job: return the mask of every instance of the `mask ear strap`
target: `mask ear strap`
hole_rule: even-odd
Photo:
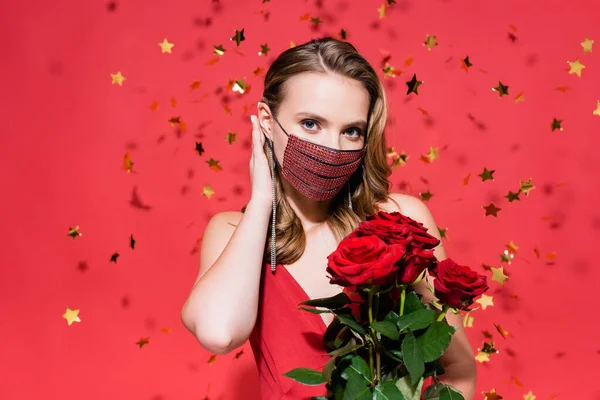
[[[273,117],[276,122],[286,135],[287,136],[289,137],[289,135],[281,125],[280,123],[274,114],[273,113]]]

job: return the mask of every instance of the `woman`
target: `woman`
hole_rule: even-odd
[[[303,399],[326,394],[325,384],[310,388],[282,375],[297,366],[319,369],[327,362],[322,337],[333,316],[329,313],[314,314],[299,309],[298,303],[313,298],[330,297],[341,292],[341,287],[330,284],[325,272],[328,255],[335,250],[339,242],[370,214],[380,211],[398,211],[424,224],[432,235],[441,240],[435,221],[424,203],[412,196],[389,192],[391,170],[387,163],[384,129],[387,118],[387,105],[384,89],[375,71],[350,43],[325,37],[285,50],[271,65],[265,77],[263,97],[257,106],[257,116],[252,115],[252,155],[250,161],[251,199],[241,212],[221,212],[212,217],[205,229],[201,251],[199,275],[182,310],[182,321],[205,349],[217,354],[225,354],[242,345],[249,339],[258,368],[262,399]],[[448,322],[459,328],[442,359],[447,372],[439,378],[461,390],[467,400],[472,399],[475,385],[475,361],[459,315],[447,313]],[[415,289],[428,302],[434,298],[424,280]],[[441,243],[434,251],[439,261],[447,258]]]

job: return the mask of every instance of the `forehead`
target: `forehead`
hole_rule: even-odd
[[[281,111],[288,116],[301,111],[312,112],[323,116],[329,120],[342,123],[353,120],[367,118],[369,103],[369,94],[361,82],[338,75],[314,73],[303,73],[290,78],[285,84],[285,94]]]

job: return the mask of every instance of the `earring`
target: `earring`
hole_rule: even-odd
[[[271,270],[273,274],[275,274],[276,266],[276,250],[275,246],[276,242],[275,232],[276,216],[276,195],[274,175],[274,161],[273,152],[270,144],[269,143],[270,161],[271,172],[272,190],[272,209],[271,232]]]

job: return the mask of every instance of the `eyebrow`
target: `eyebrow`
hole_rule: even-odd
[[[317,114],[309,112],[300,112],[295,114],[295,116],[303,116],[316,119],[326,123],[330,122],[325,118]],[[345,127],[355,125],[361,125],[364,127],[368,126],[366,121],[361,119],[356,121],[352,122],[346,124]]]

